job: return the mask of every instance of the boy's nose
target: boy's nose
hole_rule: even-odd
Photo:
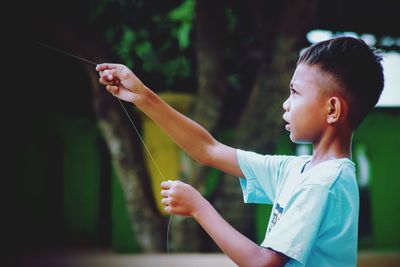
[[[289,102],[289,98],[284,101],[282,106],[285,111],[289,111],[290,106]]]

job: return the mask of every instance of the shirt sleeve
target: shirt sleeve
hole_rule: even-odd
[[[318,231],[319,227],[324,216],[330,193],[329,188],[321,185],[308,185],[299,189],[288,202],[281,216],[272,229],[267,234],[261,246],[271,248],[276,251],[278,251],[303,264],[305,263],[314,244]]]
[[[237,157],[239,166],[245,177],[240,177],[240,183],[243,193],[244,203],[253,203],[272,204],[275,198],[277,186],[283,163],[290,158],[287,156],[279,156],[263,155],[252,152],[244,151],[237,148]]]

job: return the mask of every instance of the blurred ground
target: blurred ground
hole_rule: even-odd
[[[221,267],[232,267],[236,266],[230,259],[223,254],[145,254],[115,254],[111,252],[103,251],[94,251],[90,252],[61,252],[43,253],[39,252],[16,256],[9,258],[9,262],[3,266],[46,267],[54,266],[61,267],[116,267],[173,267],[206,267],[214,266]],[[400,252],[378,252],[367,251],[359,253],[358,263],[357,267],[400,267]]]

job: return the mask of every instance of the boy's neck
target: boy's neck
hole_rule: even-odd
[[[313,142],[313,152],[311,161],[308,167],[310,167],[326,160],[342,158],[347,158],[351,159],[351,144],[352,140],[353,132],[348,131],[344,131],[337,135],[333,135],[327,134],[322,137],[318,142]]]

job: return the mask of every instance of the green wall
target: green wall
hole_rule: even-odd
[[[118,177],[113,170],[112,181],[112,234],[112,239],[111,246],[115,252],[127,253],[138,252],[140,251],[140,246],[136,241],[134,235],[126,206],[125,201],[122,190],[121,185],[118,180]]]
[[[22,127],[16,128],[14,134],[11,138],[13,145],[13,150],[10,156],[9,190],[7,195],[8,213],[5,226],[7,230],[4,239],[10,250],[74,248],[111,248],[118,252],[132,252],[139,251],[139,247],[135,241],[119,183],[109,161],[110,174],[101,173],[104,169],[102,156],[105,152],[100,149],[99,142],[101,135],[94,119],[81,117],[43,114],[34,114],[26,120]],[[110,180],[104,185],[109,188],[101,188],[101,175]],[[109,199],[104,199],[104,191],[109,195]]]
[[[65,147],[64,156],[64,207],[65,229],[70,238],[69,241],[76,244],[90,244],[94,247],[104,246],[104,244],[100,244],[101,235],[109,235],[110,242],[109,244],[110,248],[117,252],[136,252],[140,250],[139,246],[135,240],[125,203],[123,193],[118,179],[109,161],[111,171],[109,174],[110,184],[109,193],[111,197],[107,206],[102,207],[100,184],[100,172],[102,168],[100,156],[105,151],[100,151],[97,141],[100,136],[100,132],[95,124],[89,120],[75,119],[66,119],[62,124],[62,133]],[[110,225],[109,232],[106,233],[99,231],[100,220],[110,220]],[[103,218],[99,216],[100,209],[111,209],[109,214],[111,218]]]
[[[372,226],[372,238],[370,247],[382,249],[400,249],[400,196],[399,192],[400,186],[400,174],[399,170],[400,164],[400,114],[399,110],[377,109],[367,117],[358,130],[354,138],[354,146],[361,144],[365,145],[366,149],[366,153],[370,163],[370,175],[371,179],[369,187],[371,200]]]
[[[99,211],[100,195],[99,196],[100,188],[99,180],[100,174],[100,156],[96,142],[98,135],[98,131],[94,124],[88,120],[84,119],[66,118],[60,122],[60,128],[59,133],[62,137],[64,150],[63,165],[63,204],[65,229],[68,234],[66,239],[72,243],[77,242],[97,244],[98,240]]]

